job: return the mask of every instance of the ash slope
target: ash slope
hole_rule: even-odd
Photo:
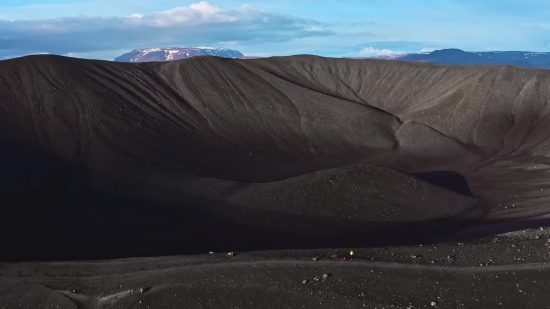
[[[399,216],[382,217],[388,207],[369,207],[369,203],[343,203],[346,211],[330,211],[346,198],[333,191],[334,199],[319,199],[309,213],[296,213],[296,207],[275,209],[295,198],[314,176],[309,174],[328,169],[338,168],[329,174],[347,173],[346,166],[369,164],[387,167],[365,173],[365,178],[391,174],[394,179],[406,179],[388,168],[407,173],[454,171],[464,176],[472,192],[485,203],[463,196],[449,196],[435,203],[447,191],[431,186],[425,195],[431,199],[421,211],[404,199],[416,194],[411,186],[382,187],[382,203],[392,201],[383,194],[394,190],[397,205],[407,222],[438,222],[487,221],[545,218],[550,209],[544,189],[549,187],[546,174],[550,133],[547,129],[550,92],[550,72],[508,67],[465,67],[367,60],[334,59],[306,56],[245,60],[199,57],[167,63],[126,64],[41,55],[0,61],[0,138],[3,148],[1,189],[5,207],[12,216],[5,223],[44,227],[60,247],[64,236],[78,241],[71,228],[86,234],[82,249],[105,236],[90,224],[88,216],[102,218],[121,242],[128,240],[140,219],[157,228],[152,219],[162,217],[167,229],[150,237],[152,243],[159,238],[173,238],[171,245],[185,247],[199,238],[215,245],[215,237],[228,231],[227,244],[260,243],[274,236],[284,245],[292,236],[316,233],[321,223],[298,225],[291,222],[324,222],[311,219],[327,212],[336,231],[343,223],[358,222],[354,235],[383,230],[399,221]],[[263,214],[250,209],[256,192],[264,192]],[[343,187],[360,188],[366,184],[357,178],[348,181],[347,176],[335,181]],[[275,203],[280,184],[296,176],[286,185],[289,199]],[[282,211],[283,216],[264,226],[256,222]],[[376,220],[367,220],[350,209],[356,206]],[[58,228],[47,228],[49,220],[66,223]],[[32,239],[35,229],[24,234],[23,239]],[[359,190],[347,198],[356,202]],[[351,169],[363,174],[365,166]],[[310,239],[303,238],[294,245],[302,245]],[[285,216],[294,216],[285,226]],[[93,228],[87,234],[80,227]],[[385,223],[373,230],[374,223]]]

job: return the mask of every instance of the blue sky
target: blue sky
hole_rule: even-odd
[[[550,0],[327,0],[210,0],[206,1],[168,0],[2,0],[0,4],[0,59],[36,53],[49,53],[88,58],[110,60],[133,49],[152,47],[187,46],[218,46],[236,49],[247,55],[265,55],[315,54],[332,57],[353,57],[424,51],[446,48],[459,48],[472,51],[503,50],[550,51]]]

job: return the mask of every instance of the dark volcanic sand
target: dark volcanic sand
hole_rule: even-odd
[[[278,257],[283,251],[270,251],[260,258],[263,272],[250,271],[252,253],[235,256],[235,264],[219,256],[50,264],[2,264],[0,303],[9,309],[29,292],[22,306],[45,302],[82,308],[102,308],[119,292],[123,300],[111,308],[124,307],[140,298],[155,300],[160,308],[185,303],[210,307],[206,300],[214,294],[243,302],[232,307],[250,306],[245,295],[272,293],[264,298],[251,298],[256,307],[292,305],[297,307],[328,306],[427,306],[445,291],[456,302],[473,305],[476,299],[484,299],[479,306],[509,305],[517,283],[530,287],[531,291],[521,304],[534,309],[546,299],[545,244],[532,245],[539,259],[506,261],[495,272],[474,268],[419,268],[390,264],[355,261],[344,265],[326,261],[310,266],[307,249],[346,247],[395,250],[406,253],[421,243],[437,243],[467,254],[463,247],[449,243],[451,237],[493,234],[522,228],[548,225],[550,214],[549,158],[550,148],[550,71],[502,66],[464,67],[374,60],[333,59],[307,56],[244,60],[198,57],[176,62],[130,64],[86,60],[47,55],[0,61],[0,232],[2,236],[1,261],[74,260],[206,253],[210,251],[241,251],[294,249],[292,263]],[[334,286],[314,288],[300,283],[315,271],[331,271]],[[119,281],[123,285],[149,285],[154,288],[138,297],[115,289]],[[376,259],[409,263],[396,252],[383,254]],[[153,269],[145,275],[132,266],[151,261]],[[64,274],[62,279],[43,275],[58,266]],[[215,278],[225,272],[236,276],[230,284]],[[95,277],[81,278],[78,273],[88,276],[105,273],[115,276],[102,281]],[[305,292],[334,292],[320,300]],[[363,276],[374,269],[384,269],[368,282]],[[462,258],[466,264],[476,265],[475,253]],[[483,285],[477,298],[471,294],[473,284]],[[207,266],[176,266],[182,263],[203,264]],[[357,298],[354,293],[366,293],[368,299]],[[368,291],[359,290],[361,283],[368,285]],[[527,247],[525,238],[517,242]]]
[[[550,301],[550,286],[547,281],[550,271],[548,242],[550,235],[549,230],[536,229],[522,233],[484,238],[473,241],[456,240],[442,244],[356,249],[354,260],[336,261],[331,258],[332,250],[313,250],[245,252],[229,256],[225,253],[216,253],[208,255],[129,259],[88,262],[64,262],[0,264],[0,308],[263,308],[432,308],[431,303],[436,301],[436,308],[547,308]],[[349,251],[340,249],[341,255]],[[315,262],[311,257],[319,257]]]

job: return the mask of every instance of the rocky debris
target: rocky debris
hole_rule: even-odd
[[[312,260],[314,261],[316,261],[320,258],[318,257],[313,257]]]
[[[431,302],[430,306],[431,305],[433,307],[437,306],[437,302],[433,302],[435,301]]]
[[[329,278],[330,276],[331,275],[326,273],[324,274],[320,277],[315,277],[314,276],[313,281],[317,281],[317,282],[321,281],[322,278],[323,281]],[[309,280],[305,280],[301,282],[304,284],[308,282],[308,281]]]
[[[144,292],[144,288],[140,288],[140,290],[139,290],[142,295]]]
[[[214,252],[210,251],[209,254],[214,254]]]
[[[234,256],[234,252],[230,252],[226,255],[230,256]]]

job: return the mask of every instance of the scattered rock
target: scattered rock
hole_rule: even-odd
[[[210,251],[209,254],[214,254],[214,252]]]
[[[234,252],[230,252],[229,251],[228,256],[234,256]]]
[[[431,302],[430,306],[431,305],[433,307],[437,306],[437,302]]]
[[[140,290],[139,290],[142,295],[144,292],[144,288],[140,288]]]
[[[323,274],[322,278],[323,276],[323,279],[326,279],[330,276],[327,274]]]
[[[320,258],[318,257],[313,257],[312,260],[314,261],[316,261]]]
[[[308,282],[307,278],[306,280],[304,280],[303,279],[302,284],[306,284]]]
[[[314,277],[313,280],[315,281],[319,281],[319,278],[318,277]]]

